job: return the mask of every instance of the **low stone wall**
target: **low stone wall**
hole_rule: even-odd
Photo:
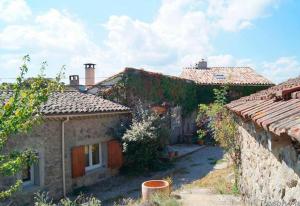
[[[299,156],[296,149],[299,143],[294,142],[287,136],[278,137],[271,134],[260,128],[257,128],[253,123],[240,121],[238,129],[240,133],[241,143],[241,171],[240,187],[241,193],[247,205],[295,205],[300,204],[300,180],[299,176],[300,172],[300,165]]]

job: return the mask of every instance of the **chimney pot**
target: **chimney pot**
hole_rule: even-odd
[[[70,74],[69,79],[70,86],[79,87],[79,75],[71,75]]]
[[[201,61],[196,64],[195,68],[198,69],[208,69],[207,64],[207,60],[206,62],[203,58]]]
[[[93,86],[95,83],[95,66],[96,64],[91,63],[87,63],[83,65],[85,65],[85,85],[88,87]]]

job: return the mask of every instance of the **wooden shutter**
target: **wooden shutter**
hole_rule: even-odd
[[[123,162],[123,157],[121,144],[116,140],[111,140],[110,142],[109,140],[107,147],[108,145],[108,167],[112,169],[118,169],[122,166]]]
[[[76,147],[72,148],[72,178],[80,177],[85,175],[85,159],[84,150],[84,146],[78,146],[80,147]]]

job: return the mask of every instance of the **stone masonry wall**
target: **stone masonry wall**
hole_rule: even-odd
[[[245,122],[240,121],[239,129],[241,140],[241,170],[240,189],[244,199],[250,205],[269,205],[300,204],[300,180],[299,176],[300,172],[300,168],[299,157],[295,149],[296,142],[292,142],[287,136],[281,137],[276,137],[262,129],[257,128],[253,123]]]
[[[31,204],[33,200],[33,194],[39,191],[46,191],[51,198],[57,199],[63,196],[61,149],[61,138],[62,120],[46,120],[45,122],[33,129],[28,134],[24,134],[19,136],[10,138],[6,148],[10,150],[14,149],[19,150],[25,150],[26,148],[30,148],[37,152],[39,156],[38,171],[39,169],[39,185],[24,186],[21,191],[15,194],[12,198],[16,205],[24,205]],[[104,143],[113,138],[112,137],[109,131],[118,124],[121,118],[125,118],[124,116],[116,115],[106,115],[108,116],[91,117],[87,117],[83,119],[71,119],[69,122],[65,123],[65,158],[66,180],[66,185],[67,193],[71,192],[73,189],[92,184],[116,172],[115,171],[111,171],[106,167],[107,156],[105,151],[103,151],[104,157],[104,167],[99,168],[89,172],[85,176],[74,179],[71,176],[71,147],[97,143]],[[14,182],[16,177],[0,178],[0,188],[6,185],[10,185]],[[7,205],[7,203],[0,203],[0,205]]]

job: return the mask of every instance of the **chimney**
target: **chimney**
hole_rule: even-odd
[[[70,75],[69,78],[70,86],[77,87],[79,87],[79,75]]]
[[[207,65],[207,61],[206,61],[203,59],[195,65],[195,68],[198,69],[208,69]]]
[[[87,63],[83,65],[85,65],[85,85],[89,87],[89,86],[93,86],[95,83],[95,66],[96,64],[91,63]]]

